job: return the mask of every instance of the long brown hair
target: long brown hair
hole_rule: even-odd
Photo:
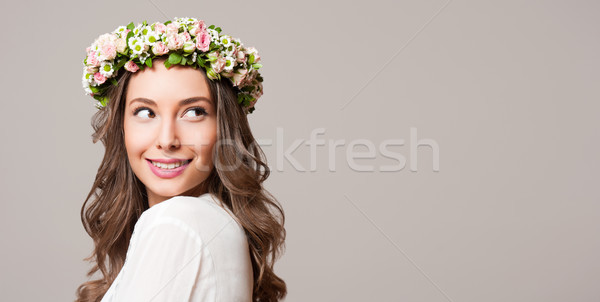
[[[287,295],[286,283],[274,273],[273,265],[283,251],[285,244],[284,212],[279,203],[262,185],[270,173],[264,153],[252,135],[246,115],[238,103],[235,89],[230,81],[226,79],[216,81],[208,80],[204,71],[199,68],[204,74],[217,106],[217,134],[218,140],[213,152],[215,166],[203,185],[235,214],[236,219],[244,229],[248,240],[254,278],[253,302],[279,301]],[[116,86],[111,86],[107,92],[109,99],[108,105],[96,112],[92,119],[93,142],[101,141],[105,147],[105,153],[90,191],[81,209],[81,219],[85,229],[94,241],[94,251],[85,260],[94,264],[86,276],[91,277],[98,272],[102,273],[98,279],[85,282],[77,288],[77,302],[100,301],[122,268],[134,226],[142,212],[149,208],[145,187],[133,172],[128,161],[124,141],[123,125],[126,90],[131,74],[123,69]]]

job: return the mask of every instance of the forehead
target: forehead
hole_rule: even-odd
[[[154,60],[151,68],[146,67],[143,71],[139,70],[130,77],[126,93],[126,100],[128,105],[131,100],[138,98],[146,98],[154,100],[159,104],[162,102],[166,104],[175,102],[192,97],[205,97],[210,100],[212,100],[208,83],[206,78],[201,70],[190,67],[175,65],[168,69],[164,65],[164,60]]]

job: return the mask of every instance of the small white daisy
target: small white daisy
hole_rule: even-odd
[[[111,77],[114,71],[112,63],[104,61],[105,62],[102,62],[100,67],[99,72],[107,78]]]
[[[134,45],[140,42],[141,39],[138,37],[131,37],[128,41],[128,45],[130,49],[133,49]]]
[[[153,45],[160,40],[160,39],[159,35],[155,32],[153,31],[149,31],[145,37],[145,43],[151,46]]]
[[[219,38],[219,39],[222,45],[226,48],[227,48],[232,45],[232,41],[230,36],[226,35],[224,35]]]
[[[122,34],[127,28],[124,26],[119,26],[118,28],[113,31],[113,33],[115,33]]]
[[[133,54],[140,55],[147,49],[147,45],[141,41],[137,41],[137,42],[133,44],[133,47],[131,47]]]
[[[211,40],[215,42],[217,42],[219,39],[219,34],[216,30],[212,29],[208,28],[210,29],[207,29],[207,31],[211,37],[212,38]]]
[[[141,36],[145,36],[151,31],[151,27],[146,25],[147,26],[142,26],[139,31]]]
[[[226,62],[224,68],[225,71],[233,71],[233,69],[235,65],[236,60],[232,57],[228,56],[225,57]]]
[[[147,53],[145,52],[139,55],[139,57],[140,63],[141,61],[144,65],[146,60],[146,59],[151,56]]]

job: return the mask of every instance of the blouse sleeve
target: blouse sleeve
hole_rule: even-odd
[[[200,268],[204,265],[211,266],[206,259],[206,250],[199,234],[183,221],[174,217],[161,217],[145,228],[136,240],[135,245],[130,248],[120,281],[114,292],[114,301],[126,301],[130,302],[145,301],[188,301],[197,299],[192,299],[196,282],[202,277]],[[204,286],[211,286],[210,279],[203,280]]]

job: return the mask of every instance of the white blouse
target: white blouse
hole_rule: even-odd
[[[207,193],[198,197],[182,196],[173,197],[155,205],[144,211],[135,225],[126,256],[124,265],[116,278],[102,299],[102,302],[196,301],[209,302],[248,302],[252,300],[253,276],[247,239],[243,229],[233,218],[233,214],[213,195]]]

